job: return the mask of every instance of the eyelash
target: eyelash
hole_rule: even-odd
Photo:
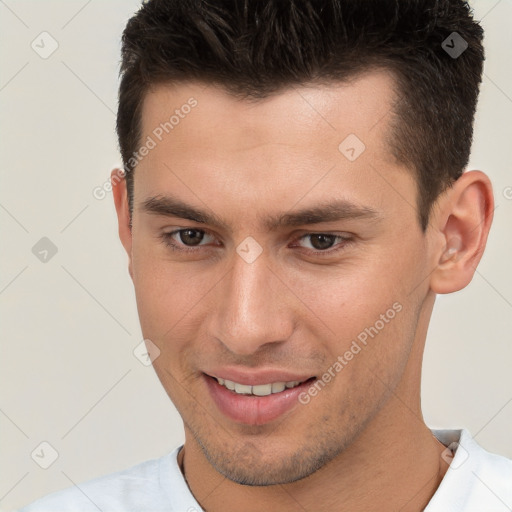
[[[324,250],[312,250],[306,249],[309,255],[318,256],[332,255],[333,254],[343,250],[354,241],[352,236],[342,236],[334,233],[322,232],[317,232],[315,233],[307,233],[297,238],[296,241],[299,241],[305,238],[316,235],[324,235],[336,237],[341,243],[338,244],[338,248],[333,249],[331,248]],[[203,233],[209,235],[207,231],[201,229],[189,228],[183,228],[170,232],[162,233],[161,238],[163,243],[172,250],[184,253],[193,253],[198,251],[202,246],[197,246],[194,248],[186,246],[181,246],[174,241],[173,236],[185,231],[194,231]]]

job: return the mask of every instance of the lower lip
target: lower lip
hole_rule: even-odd
[[[310,379],[293,388],[287,388],[281,392],[260,397],[259,396],[238,394],[219,384],[217,380],[205,374],[205,379],[212,399],[223,414],[232,420],[239,423],[250,425],[262,425],[270,422],[278,418],[298,404],[298,396],[309,387],[313,379]]]

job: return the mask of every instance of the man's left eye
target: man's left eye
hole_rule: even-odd
[[[309,234],[301,238],[310,239],[310,244],[314,250],[322,250],[329,249],[335,243],[337,238],[341,238],[335,235],[327,234]]]
[[[328,252],[333,246],[337,245],[341,248],[352,239],[350,236],[345,236],[333,234],[325,233],[310,233],[300,237],[299,240],[309,240],[309,243],[306,244],[306,248],[311,249],[317,252]]]

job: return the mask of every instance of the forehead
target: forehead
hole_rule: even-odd
[[[171,120],[174,143],[179,144],[195,134],[197,143],[219,147],[219,138],[226,150],[242,150],[260,143],[280,141],[292,144],[322,134],[322,140],[327,133],[336,140],[349,133],[357,133],[361,139],[366,138],[369,142],[382,131],[390,117],[392,105],[395,95],[395,82],[390,72],[379,70],[358,75],[347,81],[328,84],[293,85],[264,98],[237,99],[221,87],[196,83],[163,84],[152,88],[145,96],[142,112],[142,130],[144,134],[149,134],[162,123]],[[187,104],[192,97],[198,103],[189,111]],[[189,116],[193,121],[182,122]]]
[[[246,100],[237,99],[219,87],[197,83],[164,84],[154,87],[145,98],[142,113],[142,144],[150,142],[151,148],[140,161],[135,173],[135,197],[141,201],[166,192],[188,198],[188,203],[198,204],[198,199],[220,211],[231,202],[250,209],[282,205],[281,210],[292,207],[297,201],[325,199],[326,193],[336,198],[352,200],[358,194],[355,203],[381,202],[376,185],[375,173],[403,171],[391,155],[388,142],[395,93],[393,76],[383,70],[359,75],[348,82],[325,85],[306,85],[290,87],[264,99]],[[382,191],[382,181],[377,184]],[[411,190],[401,192],[409,195]]]

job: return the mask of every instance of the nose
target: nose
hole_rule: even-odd
[[[223,280],[215,311],[216,315],[213,334],[219,340],[233,353],[242,356],[252,355],[259,351],[262,347],[283,342],[291,336],[294,326],[292,309],[288,289],[269,266],[267,260],[262,253],[252,264],[247,262],[236,253],[232,269]]]

